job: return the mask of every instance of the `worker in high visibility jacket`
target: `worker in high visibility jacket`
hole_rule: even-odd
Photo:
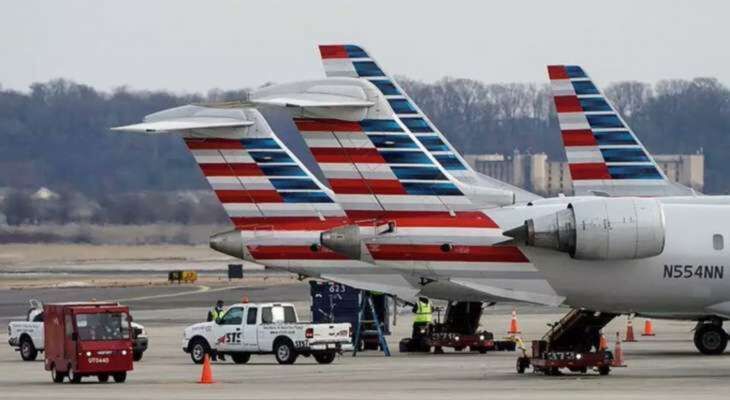
[[[217,322],[223,317],[224,311],[224,304],[223,300],[218,300],[215,306],[210,309],[207,315],[207,322]],[[216,361],[219,357],[221,361],[225,361],[225,356],[222,354],[218,355],[216,351],[211,351],[211,357],[212,361]]]
[[[414,306],[413,311],[416,315],[413,322],[413,326],[412,339],[421,338],[426,334],[428,326],[432,321],[432,312],[433,312],[431,304],[428,298],[424,297],[420,297]]]

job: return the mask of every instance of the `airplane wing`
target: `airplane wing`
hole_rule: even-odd
[[[360,275],[350,274],[328,274],[320,276],[323,279],[332,281],[363,290],[379,292],[390,294],[408,302],[414,302],[417,298],[420,289],[414,287],[403,278],[403,276],[396,274],[364,274]]]
[[[450,279],[449,281],[454,284],[465,287],[465,288],[486,294],[497,301],[518,301],[544,305],[553,306],[555,307],[561,305],[566,298],[562,296],[552,295],[523,291],[512,290],[485,285],[466,280]]]
[[[547,67],[563,141],[573,184],[575,195],[632,196],[650,197],[671,196],[687,196],[696,194],[694,190],[670,181],[632,130],[619,114],[616,109],[580,66],[570,65],[552,65]]]

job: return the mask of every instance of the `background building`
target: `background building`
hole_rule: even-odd
[[[529,154],[523,154],[516,151],[512,155],[494,154],[464,155],[466,160],[476,171],[541,195],[574,194],[567,161],[550,161],[545,153]],[[700,192],[704,189],[704,154],[699,152],[695,154],[684,154],[654,155],[655,160],[670,180],[692,188]]]

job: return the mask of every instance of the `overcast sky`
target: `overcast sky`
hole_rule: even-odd
[[[231,89],[256,86],[268,81],[278,82],[323,77],[316,45],[322,43],[360,43],[372,53],[386,71],[430,82],[445,76],[471,78],[489,82],[546,82],[546,63],[580,63],[599,82],[626,80],[656,81],[667,78],[715,77],[730,84],[730,53],[726,44],[730,34],[730,1],[613,0],[609,1],[468,1],[450,0],[428,1],[361,0],[315,1],[184,1],[180,0],[68,1],[2,0],[0,10],[0,85],[5,88],[26,89],[29,83],[63,77],[104,89],[125,85],[138,89],[166,89],[178,92],[199,92],[214,88]]]

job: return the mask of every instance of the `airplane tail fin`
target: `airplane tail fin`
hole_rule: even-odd
[[[469,184],[480,186],[512,191],[516,196],[518,202],[534,200],[540,197],[523,190],[495,180],[485,179],[477,174],[449,142],[446,138],[393,78],[387,74],[370,54],[360,46],[351,44],[319,45],[322,62],[327,78],[342,77],[358,78],[368,81],[377,87],[395,112],[397,119],[405,126],[436,160],[439,165],[460,181]]]
[[[261,114],[255,108],[220,108],[189,105],[166,110],[148,115],[143,123],[114,128],[112,130],[148,133],[181,133],[186,144],[234,225],[239,229],[302,230],[314,230],[325,229],[344,224],[344,211],[335,201],[330,189],[322,185],[301,162],[276,136]]]
[[[575,195],[598,194],[612,196],[669,196],[694,194],[693,190],[668,180],[651,155],[602,92],[579,65],[552,65],[547,67],[563,141],[573,183]]]

